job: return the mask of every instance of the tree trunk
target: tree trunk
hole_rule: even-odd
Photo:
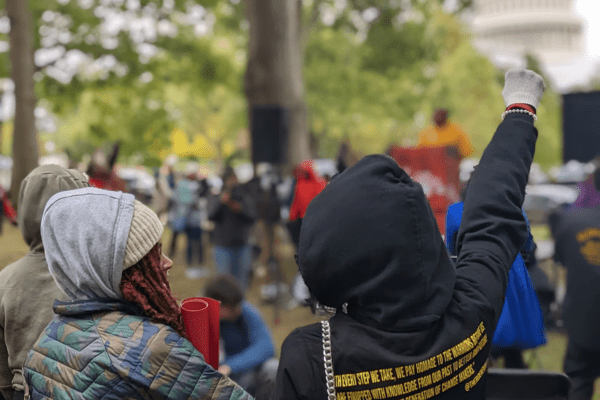
[[[15,85],[15,110],[12,152],[13,165],[11,186],[10,190],[13,201],[16,205],[21,182],[29,172],[38,166],[39,155],[34,113],[36,102],[34,87],[33,30],[32,19],[27,0],[7,0],[6,9],[10,22],[10,30],[9,34],[10,44],[11,77]]]
[[[310,157],[309,133],[307,127],[307,112],[304,100],[304,89],[302,72],[304,48],[302,34],[302,0],[246,0],[247,16],[250,25],[248,63],[244,83],[250,115],[253,105],[278,105],[287,107],[290,112],[287,169]]]

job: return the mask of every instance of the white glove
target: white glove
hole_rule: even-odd
[[[512,69],[507,72],[505,76],[505,84],[502,93],[506,106],[518,103],[523,103],[531,105],[537,109],[545,89],[544,79],[541,76],[530,70],[519,68],[521,69]]]

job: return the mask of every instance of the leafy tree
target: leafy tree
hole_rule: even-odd
[[[430,123],[430,117],[436,106],[449,108],[452,120],[462,125],[472,139],[476,156],[480,155],[490,139],[499,121],[499,114],[487,110],[503,110],[504,106],[501,94],[504,72],[497,69],[489,60],[474,49],[467,31],[454,15],[443,12],[439,2],[413,2],[410,8],[378,8],[374,14],[378,16],[370,22],[368,28],[350,29],[352,18],[340,18],[330,26],[312,30],[307,42],[305,71],[307,95],[313,133],[320,138],[322,156],[334,156],[340,139],[347,137],[354,147],[366,153],[383,151],[390,142],[409,146],[416,144],[417,133]],[[535,161],[546,167],[559,162],[560,133],[558,96],[548,86],[548,90],[540,106],[538,127],[543,140],[536,152]]]
[[[21,181],[37,166],[38,154],[38,143],[35,129],[34,110],[36,103],[33,78],[34,65],[33,60],[33,51],[32,22],[28,1],[10,1],[6,3],[6,11],[11,25],[10,36],[10,53],[11,77],[15,85],[15,98],[16,108],[12,150],[14,158],[13,170],[10,190],[12,198],[16,200]]]
[[[206,114],[206,110],[190,111],[190,104],[209,107],[208,103],[198,102],[217,87],[225,87],[240,100],[244,57],[239,57],[239,50],[245,48],[246,41],[244,33],[232,34],[232,22],[235,18],[226,7],[226,2],[214,0],[203,2],[203,6],[182,1],[130,1],[116,0],[48,1],[32,0],[32,13],[35,22],[36,64],[36,89],[42,105],[51,110],[59,119],[57,135],[47,135],[69,150],[70,154],[79,159],[91,148],[99,146],[106,141],[121,140],[121,155],[126,156],[144,154],[143,161],[154,165],[160,161],[160,156],[171,144],[170,137],[177,126],[190,128],[192,124],[182,120],[182,116]],[[221,15],[220,22],[230,21],[228,27],[214,26],[215,15]],[[182,92],[191,101],[182,105],[189,109],[184,113],[181,109]],[[5,66],[6,62],[0,53],[0,65]],[[197,131],[186,132],[193,139]],[[230,148],[231,141],[225,141]]]

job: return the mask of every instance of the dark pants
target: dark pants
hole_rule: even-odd
[[[494,358],[503,357],[504,359],[504,367],[507,368],[526,369],[527,367],[524,362],[522,355],[522,351],[518,349],[506,348],[492,348],[491,354]]]
[[[173,231],[172,233],[172,237],[170,247],[169,254],[169,258],[173,259],[176,253],[177,242],[177,238],[180,232]]]
[[[299,243],[301,227],[302,225],[302,219],[297,219],[293,221],[289,221],[286,225],[289,233],[290,234],[290,238],[295,247],[295,251],[297,251]]]
[[[576,344],[569,340],[564,363],[564,372],[568,375],[571,380],[571,388],[569,396],[569,400],[590,400],[593,395],[595,378],[600,377],[600,350],[595,350],[584,348]]]
[[[203,246],[202,239],[202,227],[186,227],[185,231],[187,238],[187,244],[186,259],[188,266],[192,266],[195,258],[199,264],[202,264],[204,260]]]

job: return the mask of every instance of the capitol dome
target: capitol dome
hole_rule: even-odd
[[[542,61],[550,64],[567,62],[574,57],[582,54],[584,50],[583,31],[583,20],[574,14],[574,0],[474,0],[474,18],[472,22],[472,27],[475,38],[475,46],[483,52],[493,57],[512,56],[522,56],[528,53],[534,54]]]

